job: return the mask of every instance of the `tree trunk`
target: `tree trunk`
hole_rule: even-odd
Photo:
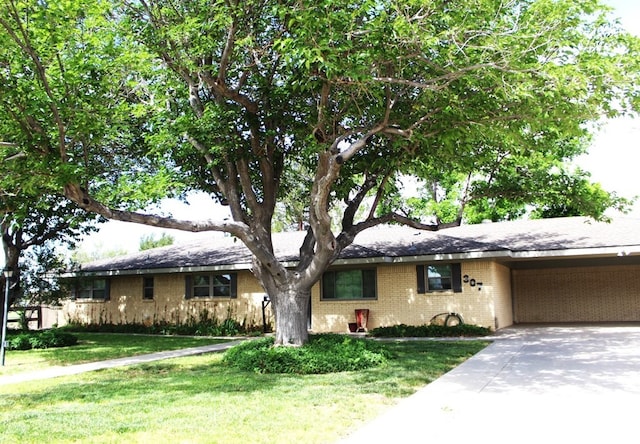
[[[306,290],[293,287],[282,289],[272,298],[276,327],[276,334],[275,345],[296,346],[301,346],[307,342],[308,338],[308,312],[311,295],[311,289]]]
[[[15,298],[14,294],[12,298],[11,285],[18,277],[16,271],[18,270],[18,266],[19,253],[11,241],[11,236],[9,232],[9,226],[3,223],[1,226],[2,244],[5,266],[0,272],[2,275],[0,279],[2,283],[1,287],[0,302],[0,326],[4,326],[4,309],[7,285],[9,286],[10,292],[8,306],[10,306]],[[10,279],[5,278],[4,273],[5,269],[10,269],[14,271],[14,276]]]

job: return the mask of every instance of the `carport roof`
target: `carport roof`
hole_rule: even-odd
[[[540,257],[549,258],[607,255],[613,257],[640,253],[640,219],[630,218],[619,218],[609,223],[599,222],[580,217],[533,220],[523,220],[462,226],[434,232],[417,230],[409,227],[385,226],[369,229],[359,234],[352,245],[343,251],[336,263],[415,262],[429,260],[459,260],[469,258],[505,258],[511,259]],[[163,247],[81,265],[81,271],[93,274],[126,274],[165,271],[182,271],[247,269],[251,263],[251,253],[239,240],[210,233],[204,233],[195,241]],[[277,257],[283,262],[294,263],[298,260],[298,251],[304,237],[304,232],[275,233],[273,239]]]

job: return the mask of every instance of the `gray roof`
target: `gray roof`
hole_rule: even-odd
[[[463,226],[432,232],[397,226],[383,226],[366,230],[358,235],[353,244],[343,251],[337,263],[360,262],[400,262],[424,260],[448,260],[470,258],[505,258],[513,259],[540,257],[548,258],[608,255],[640,254],[640,219],[630,218],[618,218],[610,223],[598,222],[582,217],[514,221]],[[193,271],[200,269],[236,269],[249,268],[251,261],[251,255],[248,249],[238,240],[215,233],[203,233],[196,241],[159,248],[81,265],[81,271],[93,273],[126,273],[156,270]],[[295,263],[298,259],[298,250],[305,236],[304,232],[275,233],[273,241],[277,256],[281,261]]]

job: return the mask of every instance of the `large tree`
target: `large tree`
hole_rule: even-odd
[[[4,268],[12,271],[11,282],[7,282],[3,274],[0,278],[0,304],[4,307],[5,285],[11,284],[9,306],[13,305],[16,300],[24,298],[27,303],[53,302],[60,297],[60,287],[52,272],[61,270],[62,260],[60,249],[63,245],[72,246],[82,236],[92,231],[102,218],[81,209],[75,204],[53,190],[46,187],[47,180],[39,180],[41,187],[35,189],[23,186],[20,180],[31,172],[20,170],[30,164],[24,161],[20,166],[13,163],[15,159],[23,157],[20,152],[16,153],[13,146],[6,144],[0,147],[0,191],[0,231]],[[2,314],[0,314],[0,325],[2,322]]]
[[[465,172],[474,191],[468,199],[527,199],[540,180],[528,180],[527,174],[547,164],[548,182],[567,176],[554,174],[558,164],[585,151],[591,121],[633,109],[640,72],[638,41],[620,31],[596,0],[322,0],[314,1],[220,0],[47,2],[4,0],[0,21],[0,91],[6,131],[1,137],[24,148],[28,158],[55,179],[66,196],[84,209],[114,219],[190,231],[221,230],[239,238],[253,252],[253,272],[272,299],[276,320],[278,344],[301,344],[307,340],[306,317],[311,288],[345,247],[363,230],[384,223],[403,223],[434,230],[459,223],[419,223],[399,211],[401,178],[415,176],[434,182],[452,173]],[[307,232],[296,268],[286,268],[275,255],[271,236],[273,215],[279,201],[304,184]],[[230,220],[187,221],[137,211],[165,196],[179,196],[192,190],[203,191],[230,207]],[[332,216],[339,207],[338,229],[332,229]],[[296,170],[311,172],[308,178],[296,175]]]

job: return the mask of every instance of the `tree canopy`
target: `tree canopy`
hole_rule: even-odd
[[[139,251],[142,251],[155,248],[171,245],[174,243],[174,237],[166,233],[162,233],[159,238],[156,238],[154,234],[144,235],[140,238],[139,245]]]
[[[19,178],[30,173],[19,171],[24,165],[14,165],[12,160],[22,157],[21,153],[16,154],[14,146],[0,146],[0,158],[5,159],[0,165],[0,228],[5,268],[13,271],[9,306],[20,298],[30,303],[41,302],[55,302],[61,295],[61,287],[54,277],[55,272],[60,272],[63,268],[63,261],[58,246],[73,246],[80,237],[91,232],[99,222],[103,219],[95,214],[88,213],[51,188],[46,180],[42,180],[40,187],[23,186]],[[0,301],[4,302],[6,281],[3,275]]]
[[[563,163],[586,150],[591,124],[601,117],[634,111],[638,106],[640,63],[638,39],[624,33],[597,0],[320,0],[315,2],[252,0],[187,0],[179,2],[148,0],[28,1],[4,0],[0,21],[0,132],[2,140],[20,147],[34,175],[21,178],[27,185],[48,177],[66,197],[84,209],[112,219],[191,231],[226,231],[243,241],[254,255],[253,271],[273,300],[279,343],[306,342],[306,316],[311,286],[360,231],[382,223],[404,223],[430,230],[458,224],[463,207],[472,203],[480,210],[498,212],[505,202],[541,202],[540,186],[562,198],[550,204],[576,207],[600,217],[603,205],[577,205],[585,195],[580,178],[562,168]],[[296,269],[287,269],[274,256],[271,235],[274,210],[293,193],[301,194],[308,204],[303,212],[308,230]],[[459,208],[446,210],[454,216],[420,224],[403,209],[401,177],[418,177],[444,191],[463,178],[464,193],[452,200]],[[202,190],[230,208],[230,220],[187,221],[138,211],[167,196],[176,197]],[[613,195],[597,193],[604,206],[621,203]],[[575,194],[561,194],[563,182],[577,185]],[[332,209],[340,208],[336,229],[332,229]]]

